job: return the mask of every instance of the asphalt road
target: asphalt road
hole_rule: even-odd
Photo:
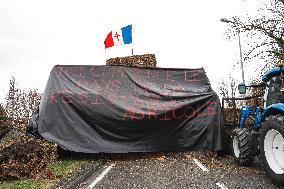
[[[168,188],[172,189],[187,188],[198,188],[214,188],[218,189],[235,188],[257,189],[264,188],[266,189],[281,188],[273,185],[263,170],[261,164],[257,159],[252,167],[240,167],[234,164],[232,156],[217,157],[215,153],[207,152],[180,152],[178,153],[159,153],[118,155],[110,156],[106,164],[94,173],[81,184],[81,188],[112,189],[145,189],[160,189]]]

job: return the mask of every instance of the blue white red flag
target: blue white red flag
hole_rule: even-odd
[[[129,44],[132,43],[132,25],[129,25],[115,31],[111,31],[107,36],[104,42],[105,46],[105,49],[111,47],[125,44]]]

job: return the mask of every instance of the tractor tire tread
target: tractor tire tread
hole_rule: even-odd
[[[239,129],[240,128],[233,130],[233,135],[235,135],[238,137],[239,141],[239,146],[240,154],[238,158],[236,157],[234,157],[235,161],[238,165],[245,166],[249,166],[253,163],[254,157],[252,149],[252,136],[250,132],[247,128]]]

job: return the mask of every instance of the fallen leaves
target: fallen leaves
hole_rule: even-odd
[[[45,169],[47,164],[57,159],[57,150],[56,145],[52,144],[40,139],[36,138],[32,136],[22,136],[13,141],[8,142],[0,144],[0,179],[2,179],[10,177],[22,179],[25,178],[49,178],[53,177],[52,173]]]

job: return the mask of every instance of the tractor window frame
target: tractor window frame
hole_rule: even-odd
[[[279,76],[275,76],[270,79],[267,86],[268,89],[267,90],[266,103],[266,107],[270,106],[270,105],[282,102],[284,102],[284,93],[279,89],[283,88],[282,84],[282,80],[280,74]]]

